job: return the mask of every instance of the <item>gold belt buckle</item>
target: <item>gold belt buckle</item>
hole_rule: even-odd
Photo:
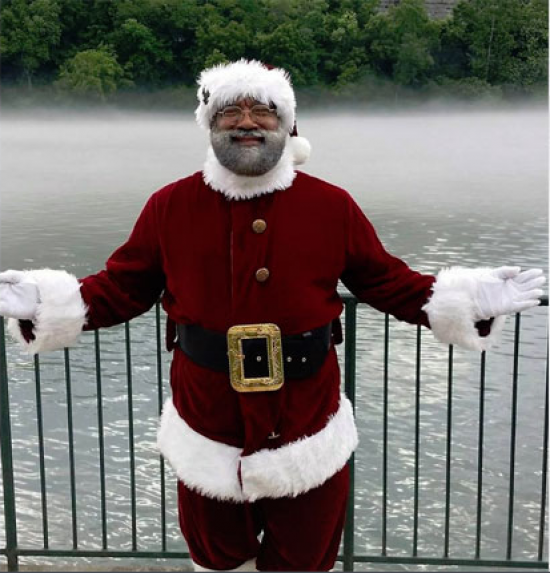
[[[279,328],[276,324],[264,323],[263,324],[237,325],[230,328],[227,333],[230,379],[232,387],[239,392],[275,391],[281,388],[284,382],[284,377],[281,333]],[[244,367],[244,356],[242,341],[249,339],[261,339],[266,338],[269,373],[269,377],[245,378]]]

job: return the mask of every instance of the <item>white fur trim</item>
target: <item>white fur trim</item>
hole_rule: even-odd
[[[277,112],[285,129],[290,132],[294,124],[296,103],[294,92],[288,73],[280,68],[269,69],[259,61],[242,59],[228,64],[220,64],[201,72],[198,82],[199,88],[197,94],[199,104],[195,113],[198,124],[204,129],[209,130],[215,113],[225,106],[243,97],[249,97],[265,103],[273,103],[277,108]]]
[[[247,199],[285,189],[291,186],[296,174],[293,165],[291,152],[287,144],[279,162],[269,171],[263,175],[257,176],[245,176],[236,174],[222,165],[217,158],[211,146],[209,148],[203,170],[203,178],[206,184],[230,199]]]
[[[348,399],[342,394],[339,410],[329,418],[326,426],[317,433],[273,450],[261,450],[249,456],[241,457],[242,449],[211,440],[194,431],[179,415],[171,400],[165,403],[158,433],[157,444],[161,452],[173,468],[179,479],[189,487],[210,498],[240,502],[249,501],[267,497],[274,498],[298,495],[322,484],[345,465],[358,443],[358,439],[351,405]],[[239,479],[239,464],[241,471],[242,489]]]
[[[87,308],[80,293],[80,284],[75,276],[60,270],[43,269],[39,270],[26,271],[37,284],[40,298],[35,318],[33,320],[33,331],[35,339],[27,343],[21,332],[18,319],[8,319],[8,331],[23,347],[30,354],[59,349],[75,344],[86,322]]]
[[[221,570],[222,571],[240,572],[238,571],[246,572],[253,572],[258,571],[256,567],[256,559],[252,559],[245,562],[237,568],[229,570]],[[196,563],[197,562],[192,561],[195,572],[219,571],[219,570],[214,570],[203,567]]]
[[[490,269],[483,268],[471,269],[456,267],[441,270],[433,286],[433,294],[422,309],[427,313],[431,329],[434,335],[440,342],[461,346],[467,349],[480,351],[487,350],[493,343],[497,341],[505,324],[506,316],[500,316],[495,318],[492,324],[490,334],[484,338],[480,336],[474,324],[480,320],[477,313],[476,298],[478,279],[488,273]]]
[[[165,403],[162,414],[157,439],[158,448],[177,474],[178,478],[189,487],[208,497],[224,500],[240,501],[244,500],[238,477],[241,449],[206,438],[191,428],[180,416],[170,398]]]
[[[241,459],[241,476],[245,498],[251,502],[261,498],[295,497],[321,485],[337,472],[343,468],[358,444],[358,436],[350,401],[342,394],[339,410],[329,420],[326,426],[316,434],[291,443],[274,450],[262,450]]]
[[[305,163],[309,159],[311,152],[311,146],[309,142],[306,138],[298,136],[294,136],[289,138],[288,145],[290,148],[293,159],[294,165],[300,165]]]

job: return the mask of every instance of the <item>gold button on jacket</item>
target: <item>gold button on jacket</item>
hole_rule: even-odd
[[[261,219],[258,219],[253,222],[252,227],[253,231],[258,234],[262,233],[266,230],[267,226],[267,224],[265,220]]]
[[[257,270],[255,274],[256,278],[259,282],[265,282],[269,277],[270,273],[268,269],[264,267]]]

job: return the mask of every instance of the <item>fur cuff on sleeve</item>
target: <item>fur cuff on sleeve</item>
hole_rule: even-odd
[[[76,277],[64,271],[45,269],[39,270],[25,271],[37,282],[40,298],[36,315],[32,321],[33,325],[33,338],[29,340],[24,336],[18,320],[14,319],[8,319],[8,331],[22,346],[24,350],[31,354],[63,348],[75,344],[86,321],[87,308],[80,294],[80,284]]]
[[[430,327],[434,335],[440,342],[457,345],[467,349],[480,351],[487,350],[498,338],[505,324],[506,316],[500,316],[495,318],[491,326],[491,331],[489,335],[481,337],[475,325],[481,318],[477,315],[475,301],[477,290],[477,282],[479,278],[487,273],[489,269],[482,268],[472,269],[457,267],[441,270],[433,286],[433,294],[423,309],[428,316]]]

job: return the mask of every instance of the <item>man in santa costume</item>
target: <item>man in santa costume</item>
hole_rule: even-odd
[[[211,143],[203,170],[160,189],[147,202],[127,242],[112,254],[102,272],[80,280],[61,270],[6,271],[0,275],[0,314],[10,317],[9,330],[31,354],[74,344],[81,331],[119,324],[147,311],[160,297],[168,318],[169,344],[174,353],[171,375],[172,398],[165,404],[158,434],[158,447],[178,475],[178,501],[181,528],[197,570],[324,571],[334,566],[342,531],[348,490],[348,461],[358,442],[351,404],[340,391],[340,376],[334,346],[342,303],[336,288],[340,279],[358,299],[403,321],[428,326],[440,341],[480,351],[486,349],[502,328],[506,315],[538,305],[544,279],[540,270],[450,268],[436,277],[413,272],[405,263],[387,253],[365,215],[346,191],[294,169],[307,158],[309,143],[295,135],[295,95],[286,71],[243,60],[205,70],[199,78],[197,122],[210,133]]]

